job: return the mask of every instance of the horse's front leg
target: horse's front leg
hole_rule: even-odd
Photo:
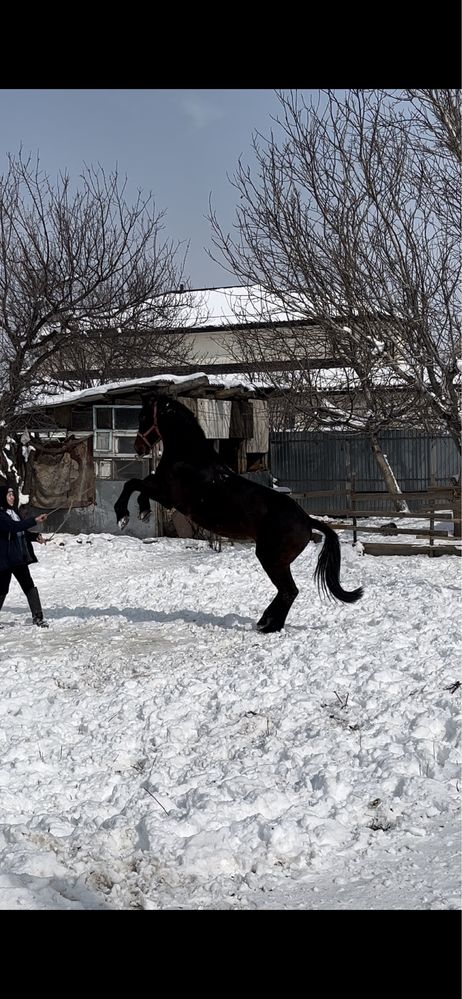
[[[127,525],[129,520],[128,502],[133,492],[138,491],[140,494],[139,500],[144,495],[144,501],[143,510],[146,510],[146,502],[149,509],[149,500],[144,492],[145,480],[133,478],[126,482],[114,506],[117,522],[120,529],[124,529]],[[141,514],[141,504],[139,504]]]
[[[140,519],[147,520],[150,514],[150,498],[164,504],[166,498],[161,495],[160,481],[156,479],[156,474],[151,474],[143,480],[134,478],[126,482],[119,497],[114,505],[116,515],[119,528],[123,529],[127,526],[129,519],[128,502],[133,492],[139,492],[138,502]]]
[[[143,491],[139,493],[137,501],[139,509],[139,512],[138,516],[140,520],[144,522],[148,522],[150,518],[151,512],[150,502],[149,497],[146,492]]]

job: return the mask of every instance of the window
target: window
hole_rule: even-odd
[[[112,429],[113,425],[113,411],[112,407],[95,407],[94,410],[95,423],[94,421],[95,428],[102,429]]]
[[[98,478],[103,479],[111,479],[113,472],[112,461],[104,459],[99,459],[95,462],[96,468],[96,473]]]
[[[135,451],[134,447],[136,438],[135,436],[122,437],[114,433],[116,449],[118,453],[134,455]]]
[[[93,418],[91,409],[89,408],[77,409],[71,409],[71,429],[79,431],[93,431]]]
[[[93,406],[94,452],[98,477],[106,479],[125,480],[133,477],[142,478],[149,474],[150,468],[149,458],[141,458],[136,454],[134,449],[139,420],[140,408],[135,406]]]
[[[138,430],[140,409],[136,407],[118,407],[113,410],[114,418],[114,428],[118,430]]]
[[[94,438],[94,450],[96,451],[107,452],[112,451],[112,434],[109,432],[95,431]]]
[[[127,480],[131,478],[145,478],[150,472],[148,459],[145,459],[139,458],[128,461],[125,459],[114,459],[112,463],[113,467],[113,471],[112,478],[116,480]]]

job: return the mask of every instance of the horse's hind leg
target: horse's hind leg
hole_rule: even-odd
[[[261,631],[267,633],[281,630],[284,626],[287,615],[299,592],[291,574],[290,565],[304,549],[311,537],[311,532],[308,517],[305,522],[293,524],[286,531],[281,530],[281,524],[275,525],[275,529],[270,531],[266,528],[264,536],[257,537],[256,554],[263,568],[277,589],[277,595],[265,610],[256,627]]]
[[[256,554],[262,566],[278,591],[276,596],[266,609],[257,624],[257,628],[264,633],[279,631],[283,628],[288,613],[299,592],[291,573],[289,565],[282,560],[275,561],[274,556],[260,549],[257,544]]]

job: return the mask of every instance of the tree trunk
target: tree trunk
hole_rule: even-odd
[[[405,500],[399,496],[401,491],[388,460],[387,456],[383,452],[377,437],[372,433],[370,437],[373,454],[388,491],[392,499],[397,512],[409,512],[409,508]]]

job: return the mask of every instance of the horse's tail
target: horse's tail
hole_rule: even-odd
[[[327,595],[331,594],[337,599],[347,603],[354,603],[362,597],[363,593],[362,587],[348,592],[341,587],[339,576],[341,559],[340,554],[340,545],[338,537],[334,530],[325,523],[310,517],[310,521],[313,526],[324,534],[325,538],[322,549],[319,555],[314,577],[319,589]]]

